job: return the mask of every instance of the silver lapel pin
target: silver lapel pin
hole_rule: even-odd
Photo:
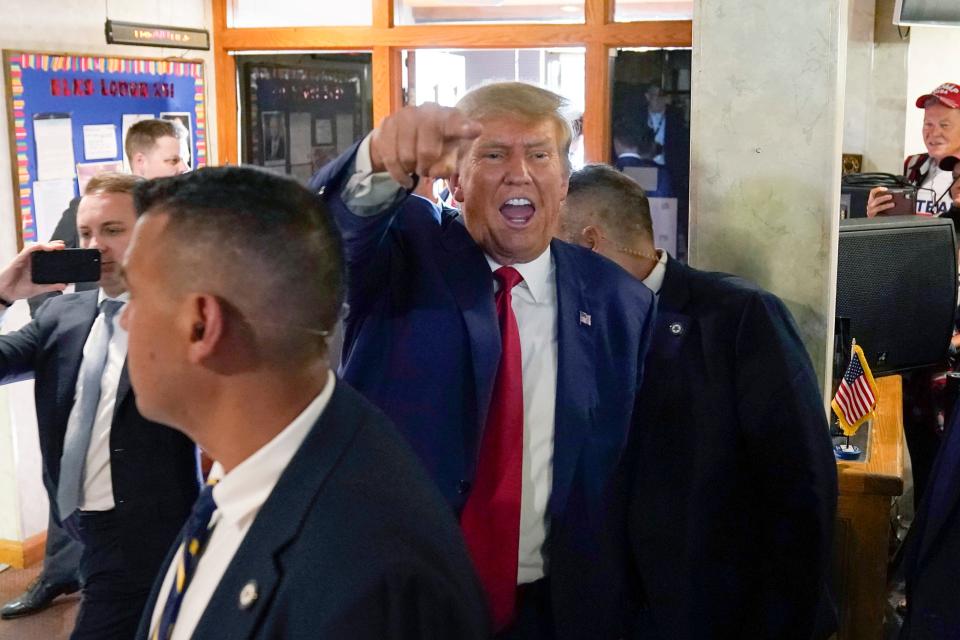
[[[258,588],[255,580],[250,580],[243,587],[239,595],[239,605],[241,609],[245,610],[250,608],[258,598]]]

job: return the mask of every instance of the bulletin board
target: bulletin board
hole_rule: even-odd
[[[198,60],[167,60],[73,54],[38,53],[3,50],[3,60],[9,119],[10,144],[19,247],[25,242],[46,241],[70,200],[77,195],[90,177],[101,171],[129,170],[123,149],[126,130],[139,119],[154,118],[170,119],[181,135],[181,155],[191,169],[207,165],[206,118],[203,62]]]

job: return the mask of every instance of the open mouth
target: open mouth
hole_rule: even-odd
[[[519,228],[525,227],[531,220],[535,213],[535,208],[533,204],[529,199],[523,198],[511,198],[502,205],[499,210],[504,219],[509,226]]]

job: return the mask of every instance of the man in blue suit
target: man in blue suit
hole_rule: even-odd
[[[0,374],[5,382],[32,375],[35,380],[36,409],[44,479],[55,519],[83,544],[80,565],[83,597],[72,639],[127,640],[133,635],[156,571],[197,496],[200,481],[195,447],[188,439],[144,418],[137,410],[126,367],[127,336],[117,317],[128,296],[119,267],[137,219],[131,194],[139,178],[117,174],[101,174],[90,181],[76,213],[80,247],[100,250],[101,276],[98,289],[51,298],[41,305],[32,322],[19,331],[0,337]],[[27,248],[0,275],[0,303],[5,304],[45,291],[63,289],[65,285],[41,286],[32,284],[29,270],[35,251],[64,249],[61,242]]]
[[[827,591],[837,490],[836,468],[821,395],[809,358],[789,312],[777,297],[738,277],[691,269],[655,247],[648,203],[640,186],[607,165],[590,165],[572,175],[562,222],[565,236],[615,261],[658,294],[658,315],[636,413],[644,422],[631,443],[632,489],[629,526],[633,562],[646,606],[636,638],[672,640],[704,640],[740,637],[808,640],[828,637],[836,628],[835,612]]]
[[[192,437],[216,461],[209,480],[154,586],[136,638],[169,640],[244,639],[411,640],[448,638],[483,640],[489,633],[480,591],[455,520],[411,451],[385,417],[329,370],[326,338],[336,321],[342,300],[343,260],[337,229],[319,198],[293,181],[249,168],[212,168],[145,184],[136,195],[141,218],[124,268],[132,297],[122,323],[130,330],[130,371],[142,412]]]
[[[956,405],[931,473],[927,490],[922,499],[919,511],[909,531],[904,556],[907,608],[900,634],[900,640],[954,640],[960,638],[960,609],[957,605],[957,587],[960,574],[960,425],[960,413]]]
[[[311,185],[325,195],[344,236],[349,282],[341,374],[393,419],[459,517],[500,638],[620,638],[631,616],[625,584],[624,489],[618,464],[626,442],[652,318],[651,293],[609,261],[552,238],[567,187],[570,126],[558,111],[564,101],[553,93],[522,83],[494,83],[469,92],[454,110],[433,105],[405,108],[387,119],[371,135],[315,176]],[[439,223],[421,200],[407,197],[417,179],[412,174],[448,178],[463,215],[444,209]]]

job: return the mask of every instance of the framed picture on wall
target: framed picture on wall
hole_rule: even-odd
[[[261,138],[263,142],[263,166],[269,166],[286,165],[288,148],[286,137],[286,113],[282,111],[263,111],[261,115]]]

